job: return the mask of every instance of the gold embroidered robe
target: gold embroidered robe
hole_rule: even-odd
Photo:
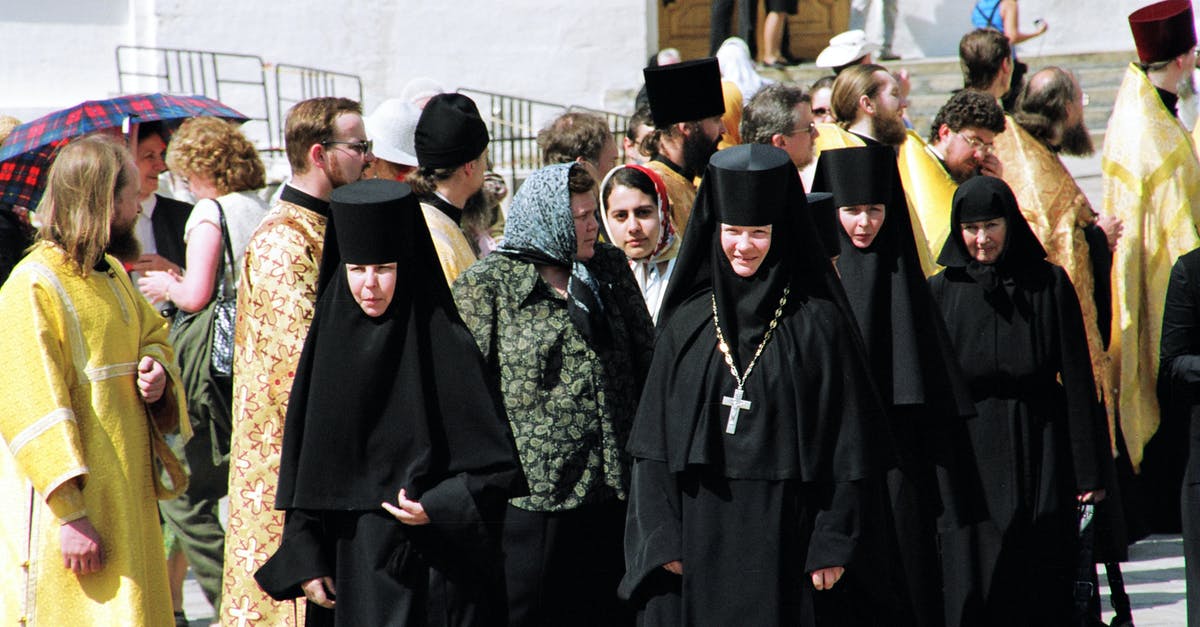
[[[909,130],[905,142],[901,145],[898,156],[898,164],[901,178],[908,204],[922,269],[927,277],[934,275],[943,268],[935,263],[949,233],[949,218],[953,196],[958,186],[942,164],[940,159],[916,132]]]
[[[676,229],[677,237],[682,237],[686,230],[686,225],[689,219],[695,201],[697,190],[693,183],[662,162],[651,160],[646,165],[660,175],[664,183],[670,203],[670,209],[672,222]]]
[[[995,136],[995,154],[1003,165],[1003,178],[1014,193],[1021,211],[1046,251],[1049,261],[1064,268],[1074,287],[1081,306],[1097,391],[1103,394],[1107,410],[1111,443],[1115,435],[1115,402],[1107,375],[1109,369],[1108,358],[1098,324],[1098,315],[1094,298],[1094,276],[1089,249],[1083,229],[1095,223],[1095,214],[1088,200],[1058,156],[1006,114],[1006,131]]]
[[[259,625],[295,627],[304,623],[304,601],[274,601],[261,590],[252,575],[279,547],[285,514],[274,509],[284,423],[293,377],[313,317],[326,218],[296,204],[280,201],[262,221],[246,248],[238,294],[238,314],[235,332],[234,381],[230,467],[229,506],[222,602],[219,618],[222,625],[236,627]]]
[[[167,340],[167,321],[140,296],[116,258],[106,257],[111,270],[74,274],[60,248],[43,241],[18,265],[0,291],[0,317],[6,327],[0,335],[0,355],[8,371],[0,380],[0,434],[5,445],[0,453],[0,614],[0,624],[57,627],[171,624],[171,604],[158,510],[152,447],[155,441],[169,454],[137,389],[137,364],[146,355],[165,365],[169,380],[163,399],[153,406],[159,425],[184,424],[185,438],[190,435],[174,353]],[[80,576],[64,568],[59,525],[85,514],[99,534],[107,562],[100,571]]]
[[[477,259],[470,245],[458,224],[441,210],[429,203],[421,203],[421,208],[448,285],[452,285],[455,279],[464,271],[474,263]]]
[[[1200,245],[1195,226],[1200,219],[1200,168],[1192,138],[1182,124],[1167,110],[1143,71],[1131,63],[1120,86],[1107,129],[1102,161],[1104,211],[1122,219],[1125,230],[1114,255],[1112,339],[1110,349],[1123,434],[1135,469],[1140,467],[1144,445],[1158,428],[1159,418],[1156,384],[1165,293],[1172,265],[1178,257]]]

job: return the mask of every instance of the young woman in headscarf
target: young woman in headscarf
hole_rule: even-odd
[[[639,610],[642,625],[759,626],[855,624],[844,613],[846,603],[839,580],[852,563],[862,525],[863,481],[877,473],[882,415],[845,298],[808,214],[798,173],[784,150],[764,145],[741,145],[715,154],[710,162],[660,317],[659,337],[629,446],[635,460],[626,535],[627,573],[620,590]]]
[[[533,173],[518,190],[508,214],[503,245],[456,279],[453,289],[463,315],[487,361],[489,374],[503,399],[530,488],[530,495],[510,500],[505,519],[503,542],[510,625],[543,625],[616,626],[632,624],[632,614],[620,604],[615,591],[624,569],[621,553],[630,461],[624,450],[650,359],[654,328],[622,251],[598,241],[596,182],[582,165],[569,163],[546,167]]]
[[[255,573],[258,583],[275,599],[307,597],[306,625],[500,625],[501,585],[496,521],[502,518],[506,498],[527,491],[503,409],[491,393],[482,357],[456,311],[419,205],[406,184],[377,178],[335,189],[330,202],[341,256],[318,301],[291,392],[283,438],[276,508],[287,512],[280,549]]]
[[[606,239],[626,254],[629,266],[641,292],[652,320],[657,322],[658,314],[667,285],[674,268],[680,239],[671,223],[669,201],[664,182],[654,170],[640,165],[624,165],[613,169],[606,176],[601,186],[601,223]]]
[[[878,580],[887,579],[887,585],[871,585],[867,591],[891,609],[888,625],[941,626],[943,622],[938,537],[939,524],[952,527],[980,511],[970,506],[978,486],[963,475],[974,467],[960,456],[966,442],[964,419],[975,412],[937,305],[933,301],[920,264],[894,150],[885,146],[866,146],[827,151],[818,162],[813,191],[833,193],[833,200],[820,220],[834,225],[832,248],[837,254],[836,264],[866,348],[873,378],[887,410],[894,463],[887,473],[887,497],[877,515],[886,534],[875,539],[883,543],[867,556]]]
[[[961,185],[954,195],[950,218],[952,228],[937,261],[947,269],[930,279],[931,291],[941,310],[973,398],[977,415],[966,422],[990,519],[942,537],[948,625],[1000,625],[1059,626],[1071,623],[1074,566],[1079,556],[1077,505],[1102,499],[1113,472],[1106,421],[1096,395],[1079,303],[1064,269],[1046,262],[1046,253],[1019,210],[1012,191],[1001,179],[977,175]]]

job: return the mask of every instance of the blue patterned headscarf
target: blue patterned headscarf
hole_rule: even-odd
[[[545,167],[533,173],[521,186],[514,198],[507,217],[503,243],[497,251],[510,257],[531,263],[552,265],[571,269],[567,288],[568,312],[573,323],[587,339],[603,340],[607,338],[607,325],[604,317],[599,285],[586,265],[575,258],[578,246],[568,184],[570,169],[578,163],[564,163]]]

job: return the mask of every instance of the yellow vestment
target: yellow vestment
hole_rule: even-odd
[[[440,263],[448,285],[452,285],[457,276],[472,265],[477,259],[470,245],[458,224],[442,211],[433,205],[421,202],[421,208],[433,242]]]
[[[169,625],[173,619],[155,486],[157,471],[151,452],[155,442],[169,456],[157,427],[182,423],[190,436],[174,354],[167,340],[167,321],[142,298],[117,260],[107,256],[108,270],[75,274],[61,249],[43,241],[18,265],[0,291],[0,316],[6,328],[0,335],[0,353],[7,370],[0,380],[0,432],[5,446],[0,454],[0,616],[0,624],[54,627]],[[59,525],[85,515],[100,535],[106,561],[100,571],[80,576],[64,568]],[[154,419],[137,390],[137,366],[148,355],[165,366],[169,381],[163,397],[153,407]]]
[[[943,165],[940,159],[918,134],[909,129],[906,141],[901,145],[898,156],[898,164],[902,183],[908,203],[922,268],[927,277],[937,273],[942,268],[935,263],[949,233],[949,218],[953,196],[958,186]]]
[[[256,625],[293,627],[304,624],[304,601],[274,601],[263,592],[252,575],[279,548],[285,513],[274,510],[284,423],[293,378],[313,315],[327,218],[298,205],[281,200],[262,221],[246,248],[238,294],[238,315],[235,330],[234,385],[230,465],[229,506],[222,602],[219,619],[223,626],[244,627]]]
[[[1170,271],[1176,258],[1200,245],[1195,226],[1200,218],[1200,168],[1191,135],[1166,108],[1145,74],[1131,63],[1119,89],[1107,129],[1102,162],[1104,211],[1122,219],[1125,230],[1114,255],[1112,340],[1110,348],[1123,434],[1135,469],[1140,467],[1144,445],[1157,429],[1160,420],[1156,389],[1163,307]]]
[[[672,222],[676,229],[677,237],[683,237],[695,200],[697,191],[692,182],[681,175],[669,166],[657,160],[651,160],[645,165],[660,175],[664,183],[670,203],[670,210]]]
[[[1050,262],[1065,269],[1074,287],[1081,306],[1097,391],[1103,393],[1109,420],[1110,438],[1115,437],[1114,420],[1115,403],[1108,377],[1109,363],[1098,324],[1098,316],[1094,298],[1094,277],[1089,248],[1083,229],[1095,223],[1095,215],[1088,200],[1056,154],[1006,115],[1006,131],[995,136],[995,154],[1003,165],[1003,178],[1014,193],[1021,211],[1046,251]]]

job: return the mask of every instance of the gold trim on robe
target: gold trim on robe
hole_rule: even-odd
[[[1011,116],[1006,115],[1006,131],[996,135],[994,152],[1003,165],[1003,178],[1014,193],[1021,211],[1046,251],[1050,262],[1065,269],[1075,289],[1082,311],[1097,392],[1102,394],[1108,417],[1110,443],[1115,443],[1115,402],[1108,377],[1109,361],[1100,332],[1094,296],[1095,280],[1089,248],[1083,229],[1095,223],[1095,214],[1088,200],[1058,156],[1014,121]]]
[[[943,269],[936,261],[949,234],[949,218],[953,196],[958,186],[931,147],[914,131],[908,130],[906,141],[901,145],[898,157],[899,170],[908,203],[922,268],[928,278]]]
[[[1122,219],[1125,230],[1114,254],[1112,338],[1110,352],[1122,430],[1134,469],[1140,468],[1145,444],[1156,431],[1160,420],[1156,389],[1163,310],[1171,267],[1178,257],[1200,245],[1195,226],[1200,220],[1200,166],[1191,135],[1166,108],[1145,74],[1131,63],[1119,89],[1107,129],[1102,162],[1104,212]]]
[[[275,602],[262,591],[252,575],[279,547],[285,514],[274,509],[284,423],[292,383],[314,311],[326,218],[295,204],[281,201],[264,217],[245,251],[238,293],[238,314],[235,329],[234,382],[229,489],[229,515],[226,536],[222,605],[218,617],[222,625],[231,627],[280,626],[295,627],[304,623],[304,600]]]
[[[167,321],[141,297],[116,258],[105,257],[110,269],[77,274],[60,248],[42,241],[18,264],[0,291],[0,317],[6,325],[0,336],[0,353],[9,371],[0,381],[0,437],[7,445],[0,448],[0,614],[2,625],[67,625],[78,624],[152,626],[171,624],[171,603],[158,513],[157,470],[152,450],[160,429],[182,424],[185,440],[190,430],[173,350],[167,341]],[[100,571],[80,577],[63,566],[59,526],[86,515],[105,545],[106,562]],[[169,379],[162,400],[148,406],[138,394],[136,364],[147,355],[162,363]]]
[[[672,222],[676,229],[677,237],[682,237],[686,231],[686,226],[691,214],[697,191],[693,183],[662,162],[651,160],[645,165],[660,175],[664,183],[670,203],[670,209]]]
[[[455,279],[464,271],[474,263],[477,259],[470,245],[458,224],[441,210],[431,204],[420,203],[421,208],[445,277],[448,285],[452,285]]]

